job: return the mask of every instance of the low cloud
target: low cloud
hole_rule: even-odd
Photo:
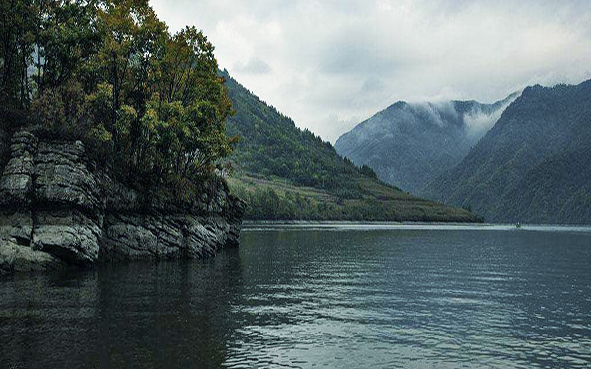
[[[430,119],[428,121],[434,123],[440,127],[445,127],[448,123],[450,119],[458,119],[458,114],[451,100],[436,100],[434,101],[411,102],[409,104],[417,115],[428,115]]]
[[[494,111],[485,112],[478,108],[472,110],[464,115],[464,121],[468,131],[468,135],[476,141],[485,135],[494,125],[499,119],[507,107],[521,95],[521,92],[519,92],[509,99],[508,99]]]

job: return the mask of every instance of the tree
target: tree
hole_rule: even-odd
[[[76,135],[106,152],[117,175],[130,184],[147,188],[167,186],[188,188],[213,176],[216,162],[230,153],[234,141],[225,135],[225,120],[233,112],[223,79],[217,75],[218,65],[213,53],[214,47],[201,32],[190,26],[172,36],[165,24],[158,19],[147,0],[0,0],[1,21],[0,56],[0,102],[4,103],[0,109],[12,108],[30,114],[30,119],[37,119],[49,131]]]
[[[38,13],[33,0],[0,0],[0,104],[4,112],[13,110],[24,109],[28,107],[31,99],[31,86],[29,76],[29,67],[32,63],[32,57],[34,50],[34,32],[38,17]]]

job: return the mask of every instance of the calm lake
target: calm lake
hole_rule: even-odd
[[[371,368],[456,368],[460,367],[523,368],[542,367],[565,368],[587,368],[591,366],[591,228],[578,227],[440,226],[406,225],[251,225],[243,231],[240,249],[229,249],[206,261],[111,264],[91,270],[16,276],[0,279],[0,368],[192,368],[215,367],[242,368],[286,367]]]

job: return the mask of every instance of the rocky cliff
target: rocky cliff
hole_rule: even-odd
[[[221,247],[237,245],[245,206],[243,202],[222,189],[214,198],[188,204],[170,204],[137,192],[113,180],[107,171],[97,168],[87,154],[84,144],[79,141],[63,141],[45,138],[32,127],[10,134],[0,128],[0,248],[0,273],[5,272],[49,269],[71,264],[88,265],[103,261],[175,258],[198,258],[214,255]]]

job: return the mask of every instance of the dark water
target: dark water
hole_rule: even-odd
[[[507,368],[582,368],[591,366],[591,228],[545,228],[516,230],[502,227],[398,227],[352,226],[278,229],[273,227],[243,232],[241,249],[228,250],[207,261],[144,263],[106,265],[94,270],[38,275],[21,275],[0,280],[0,368],[93,368],[97,367],[172,368],[230,367],[431,368],[484,367]]]

